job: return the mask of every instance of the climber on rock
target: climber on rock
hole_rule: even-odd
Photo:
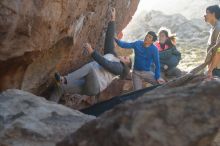
[[[209,45],[207,49],[207,53],[208,52],[212,51],[211,52],[212,55],[210,57],[212,57],[211,62],[208,66],[208,77],[211,78],[214,76],[216,76],[220,77],[220,9],[218,5],[211,5],[213,6],[209,6],[206,10],[205,21],[211,25],[212,27],[210,33],[210,37],[208,43]],[[206,56],[208,57],[210,56]]]
[[[60,76],[59,73],[55,73],[55,78],[62,92],[59,93],[55,90],[50,99],[51,100],[58,102],[63,93],[81,94],[82,95],[94,96],[98,94],[108,87],[115,78],[119,77],[123,79],[127,76],[130,71],[131,65],[131,61],[130,57],[124,56],[117,56],[117,53],[115,51],[114,37],[115,33],[115,10],[113,7],[111,10],[111,20],[108,24],[105,40],[104,49],[104,57],[98,52],[92,48],[92,47],[89,43],[85,43],[83,47],[94,60],[94,61],[87,64],[83,66],[79,69],[65,76]]]
[[[151,31],[149,31],[146,36],[144,41],[138,41],[130,43],[125,42],[117,39],[115,37],[115,40],[119,47],[123,48],[127,48],[129,49],[133,48],[134,50],[135,55],[134,64],[134,69],[132,74],[132,78],[133,82],[134,90],[138,90],[142,88],[142,80],[143,80],[154,85],[158,84],[162,84],[165,82],[160,76],[160,68],[159,53],[157,48],[153,43],[157,40],[157,36],[155,32]],[[152,61],[155,65],[155,72],[154,74],[151,70]]]

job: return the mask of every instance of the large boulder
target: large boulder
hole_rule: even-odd
[[[220,96],[219,92],[220,86],[220,79],[214,79],[210,81],[202,80],[205,78],[200,76],[201,77],[195,77],[190,81],[186,81],[183,85],[178,87],[168,86],[163,86],[153,91],[146,94],[135,102],[128,102],[115,108],[112,110],[104,114],[99,118],[86,124],[74,133],[61,142],[56,145],[59,146],[211,146],[217,134],[220,127]]]
[[[82,43],[89,42],[100,51],[102,51],[104,37],[108,21],[108,11],[110,7],[115,7],[117,11],[117,31],[121,31],[128,23],[136,10],[139,0],[109,0],[105,1],[101,0],[94,0],[90,1],[86,0],[74,0],[56,1],[46,0],[42,1],[36,0],[14,0],[10,1],[6,0],[1,0],[0,3],[0,81],[0,91],[10,88],[16,88],[31,92],[40,95],[47,89],[51,82],[51,77],[56,70],[64,74],[77,69],[88,61],[88,57],[82,56]]]
[[[94,119],[96,117],[85,115],[79,112],[46,100],[45,99],[23,91],[17,90],[8,90],[0,94],[0,145],[3,146],[54,146],[57,142],[61,140],[67,135],[81,127],[85,123],[89,121]]]

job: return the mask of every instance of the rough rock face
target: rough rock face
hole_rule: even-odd
[[[63,74],[75,69],[86,63],[89,59],[81,55],[82,49],[82,43],[88,41],[96,48],[100,49],[103,45],[104,36],[108,20],[107,14],[109,7],[116,7],[117,13],[117,30],[120,31],[127,25],[136,10],[139,0],[110,0],[106,1],[100,0],[95,0],[91,1],[85,0],[76,1],[70,0],[60,0],[56,1],[46,0],[42,1],[36,0],[15,0],[11,1],[5,0],[1,0],[0,3],[0,78],[1,82],[0,87],[0,91],[10,88],[16,88],[28,91],[39,95],[47,88],[50,83],[51,74],[56,70]]]
[[[98,146],[96,145],[105,146],[143,146],[211,146],[212,143],[220,127],[220,96],[219,92],[220,86],[220,79],[215,79],[211,81],[202,81],[200,77],[196,77],[194,80],[187,83],[181,87],[173,87],[169,88],[165,87],[161,88],[159,94],[157,89],[145,95],[137,101],[133,103],[129,102],[123,105],[119,106],[104,114],[100,118],[86,124],[75,133],[70,136],[66,137],[66,139],[56,145],[59,146]]]
[[[81,127],[84,123],[94,119],[94,117],[85,115],[79,112],[51,102],[47,101],[43,97],[38,97],[32,94],[18,90],[8,90],[0,94],[0,145],[3,146],[54,146],[57,142],[61,140],[67,135]]]

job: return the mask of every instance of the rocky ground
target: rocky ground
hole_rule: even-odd
[[[219,124],[220,120],[219,113],[220,115],[220,96],[219,92],[220,84],[220,79],[215,79],[208,81],[204,80],[204,76],[194,76],[193,80],[185,82],[185,84],[179,87],[174,87],[164,86],[147,93],[141,97],[135,102],[127,102],[124,104],[118,106],[112,110],[101,115],[101,117],[86,124],[81,128],[56,145],[59,146],[98,146],[96,145],[105,146],[120,146],[124,145],[129,146],[201,146],[210,146],[218,143],[219,139],[216,139],[220,126]]]
[[[61,140],[67,135],[75,131],[85,123],[94,119],[95,117],[82,114],[78,111],[70,109],[64,106],[45,100],[45,98],[36,96],[27,92],[19,90],[14,90],[10,89],[0,94],[0,145],[3,146],[54,146],[57,142]]]
[[[220,120],[220,99],[219,89],[220,87],[220,78],[215,78],[211,80],[207,80],[205,76],[200,75],[198,76],[192,76],[192,80],[185,81],[183,84],[177,86],[171,83],[155,89],[141,96],[135,101],[128,101],[103,114],[98,118],[86,115],[53,102],[50,102],[41,97],[19,90],[8,90],[0,94],[0,145],[5,146],[69,146],[95,146],[99,145],[106,146],[119,146],[123,145],[134,146],[138,145],[141,146],[218,146],[220,142],[219,126]]]

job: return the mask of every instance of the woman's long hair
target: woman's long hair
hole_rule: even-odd
[[[162,33],[164,33],[167,38],[168,36],[168,38],[165,43],[165,45],[166,45],[170,48],[177,46],[176,45],[176,34],[172,34],[170,29],[163,27],[161,27],[158,32],[158,35]]]

